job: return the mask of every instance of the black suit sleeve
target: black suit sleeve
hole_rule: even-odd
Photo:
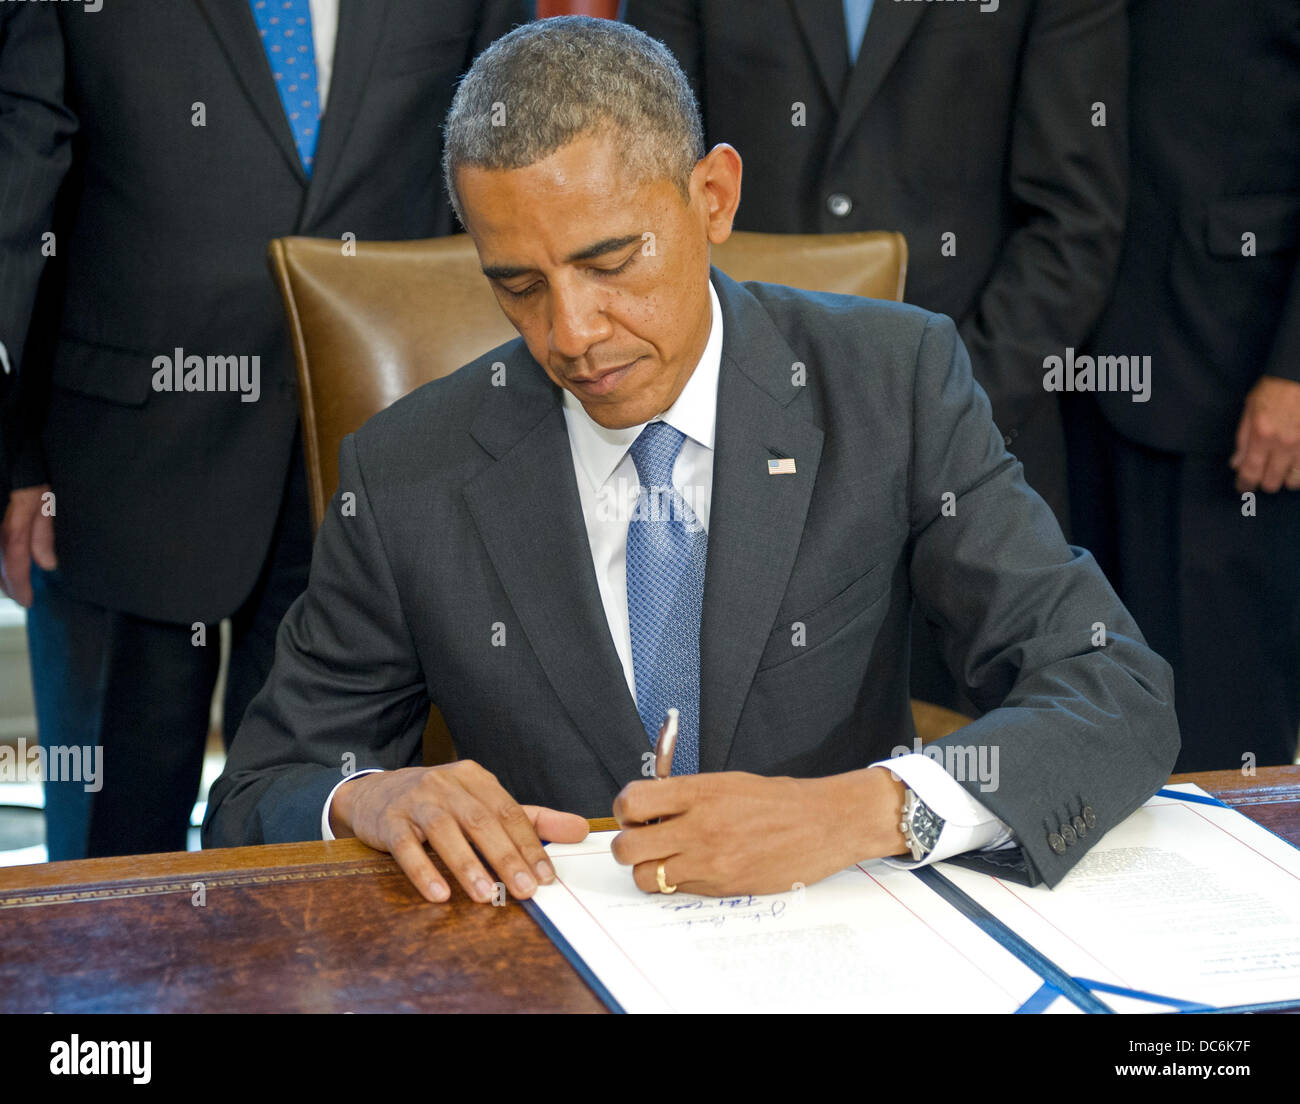
[[[340,447],[339,486],[316,538],[308,587],[286,614],[278,631],[274,664],[267,681],[246,712],[220,778],[213,785],[203,831],[205,848],[320,839],[323,802],[346,773],[370,767],[393,769],[421,765],[421,742],[430,704],[416,650],[409,633],[362,474],[352,435]]]
[[[939,631],[947,664],[985,715],[936,744],[941,747],[985,749],[979,761],[995,765],[991,790],[969,774],[958,782],[1012,829],[1023,853],[1045,883],[1055,885],[1102,834],[1120,823],[1167,781],[1180,747],[1170,666],[1147,646],[1137,626],[1087,551],[1067,545],[1047,504],[1025,483],[1020,464],[1007,452],[950,319],[940,315],[930,319],[918,347],[913,400],[914,446],[909,495],[913,549],[910,568],[913,592],[923,614]],[[1094,822],[1071,842],[1075,821],[1090,811]]]
[[[1268,361],[1264,369],[1265,374],[1300,382],[1300,263],[1297,263],[1290,280],[1288,293],[1280,318],[1280,325],[1274,340]]]
[[[1009,188],[1018,212],[1018,224],[1008,237],[972,311],[957,323],[978,375],[992,398],[997,420],[1005,429],[1022,423],[1042,399],[1043,357],[1085,340],[1105,305],[1117,270],[1124,227],[1127,192],[1128,27],[1124,0],[1052,0],[1038,4],[1023,49],[1018,91],[1010,127]],[[1094,104],[1104,104],[1106,126],[1093,126]]]
[[[15,405],[15,379],[21,379],[21,365],[44,262],[42,235],[51,230],[57,193],[71,162],[71,139],[76,121],[63,102],[64,50],[62,35],[53,4],[0,4],[0,342],[4,342],[11,370],[5,391],[5,445],[13,451],[35,431]],[[9,490],[8,451],[2,451],[7,465],[0,494]],[[20,478],[18,486],[32,481]]]

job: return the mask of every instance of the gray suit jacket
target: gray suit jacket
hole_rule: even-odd
[[[1121,821],[1166,780],[1179,746],[1169,665],[1153,653],[1087,552],[1067,546],[1049,509],[1024,483],[1019,463],[1007,453],[950,319],[912,307],[732,280],[713,269],[724,321],[701,644],[701,769],[816,777],[863,767],[913,739],[906,675],[911,601],[944,630],[947,659],[986,714],[947,742],[998,747],[998,788],[966,787],[1016,831],[1030,869],[1054,885],[1104,831]],[[342,443],[340,485],[317,539],[308,590],[284,618],[269,680],[249,709],[209,803],[204,843],[219,846],[318,838],[322,803],[345,769],[418,765],[428,701],[441,707],[461,755],[486,765],[517,800],[606,817],[621,786],[639,777],[648,743],[603,616],[558,391],[518,339],[402,399]],[[1072,844],[1052,845],[1087,807],[1096,825]],[[794,457],[795,475],[768,475],[772,457]],[[491,386],[495,361],[506,364],[506,387]],[[1092,645],[1099,621],[1109,642]],[[801,361],[807,383],[791,383]]]

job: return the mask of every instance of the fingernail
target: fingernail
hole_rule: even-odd
[[[449,896],[449,890],[445,885],[438,883],[429,883],[429,892],[434,901],[438,902],[442,902],[447,900]]]
[[[532,878],[524,871],[518,871],[514,877],[514,883],[518,892],[526,894],[536,888],[536,884]]]
[[[493,895],[493,888],[492,883],[485,878],[479,877],[474,883],[475,897],[481,901],[486,901],[491,899]]]
[[[549,862],[543,860],[536,863],[536,870],[539,878],[542,883],[548,883],[555,879],[555,873]]]

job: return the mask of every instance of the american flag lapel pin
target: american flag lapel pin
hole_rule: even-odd
[[[795,459],[786,457],[788,458],[772,459],[768,459],[768,475],[796,474],[796,469]]]

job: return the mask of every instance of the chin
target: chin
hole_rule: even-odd
[[[620,403],[592,404],[584,404],[584,408],[590,417],[604,428],[619,429],[641,424],[648,421],[654,416],[653,412],[642,416],[639,412],[628,409],[626,405]]]

